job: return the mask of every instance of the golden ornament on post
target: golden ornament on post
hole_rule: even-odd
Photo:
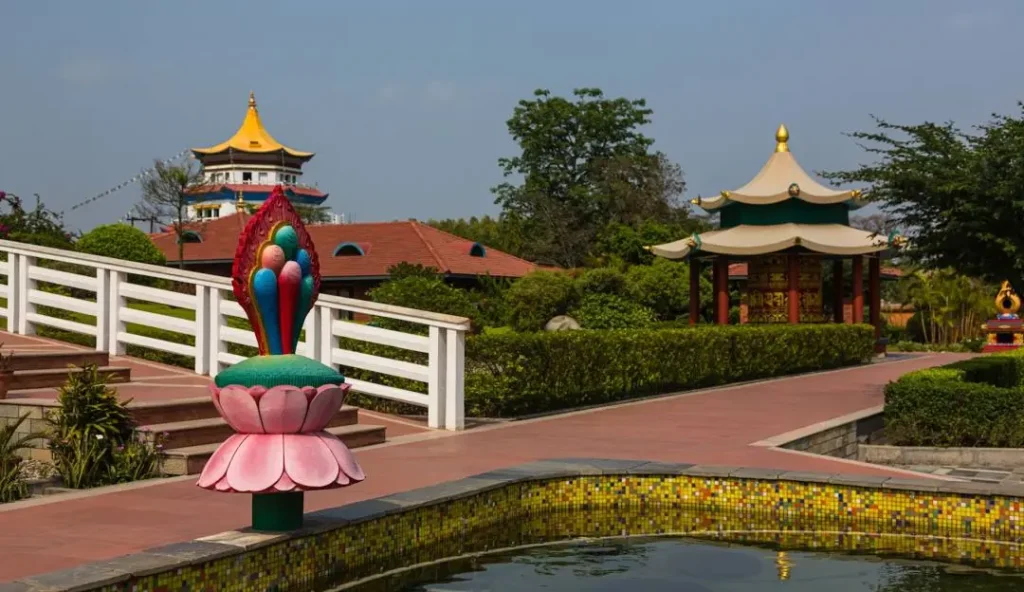
[[[982,353],[1014,350],[1024,345],[1024,324],[1017,313],[1021,306],[1021,300],[1008,281],[1004,281],[995,299],[997,314],[996,318],[988,321],[981,326],[987,333],[987,341]]]

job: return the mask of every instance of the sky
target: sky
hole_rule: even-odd
[[[331,194],[325,205],[355,221],[461,217],[498,213],[489,189],[503,180],[496,159],[517,153],[504,125],[517,101],[541,87],[563,95],[578,87],[599,87],[610,97],[645,98],[655,113],[646,133],[685,171],[688,197],[736,188],[749,180],[772,153],[776,126],[786,123],[793,153],[808,171],[850,168],[869,159],[844,132],[871,128],[871,114],[902,123],[952,120],[967,127],[986,121],[992,113],[1015,113],[1024,93],[1020,64],[1024,51],[1024,3],[1017,0],[863,0],[856,2],[813,0],[629,0],[518,0],[514,3],[476,0],[266,1],[174,2],[37,0],[0,2],[0,188],[26,197],[37,193],[74,228],[85,229],[121,218],[141,196],[133,185],[74,211],[70,207],[123,182],[161,158],[228,139],[242,122],[250,89],[255,92],[264,123],[279,142],[316,153],[303,178]]]

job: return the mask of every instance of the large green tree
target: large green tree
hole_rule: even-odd
[[[896,226],[905,230],[909,239],[907,256],[918,263],[933,269],[953,268],[959,272],[993,281],[1009,278],[1024,288],[1024,223],[1024,158],[1024,103],[1018,116],[995,115],[988,123],[966,133],[952,122],[940,124],[927,122],[914,125],[898,125],[876,118],[876,131],[850,133],[876,161],[852,170],[826,173],[826,177],[838,184],[855,183],[868,185],[866,197],[882,205]]]
[[[649,122],[652,111],[643,99],[608,98],[597,88],[574,89],[572,99],[554,96],[548,90],[536,90],[532,99],[520,101],[507,123],[508,130],[521,149],[519,155],[498,160],[507,181],[493,188],[497,204],[502,207],[504,216],[521,222],[523,235],[528,238],[522,246],[525,255],[538,261],[572,267],[581,265],[592,252],[599,234],[610,224],[634,225],[645,220],[674,215],[680,210],[678,199],[685,187],[681,170],[662,154],[650,151],[653,141],[639,130]]]

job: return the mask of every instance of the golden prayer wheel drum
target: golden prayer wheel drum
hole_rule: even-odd
[[[748,264],[747,298],[749,323],[788,323],[789,281],[788,256],[784,255],[771,255],[751,259]],[[822,281],[822,268],[820,258],[815,256],[800,256],[799,261],[799,273],[800,323],[822,322],[823,318]]]

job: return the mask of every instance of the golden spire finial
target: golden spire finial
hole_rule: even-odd
[[[775,152],[789,152],[788,144],[789,134],[788,130],[784,124],[780,124],[775,136],[777,144]]]
[[[250,108],[255,108],[256,106],[256,102],[254,94],[254,91],[250,91],[249,99],[248,104]]]

